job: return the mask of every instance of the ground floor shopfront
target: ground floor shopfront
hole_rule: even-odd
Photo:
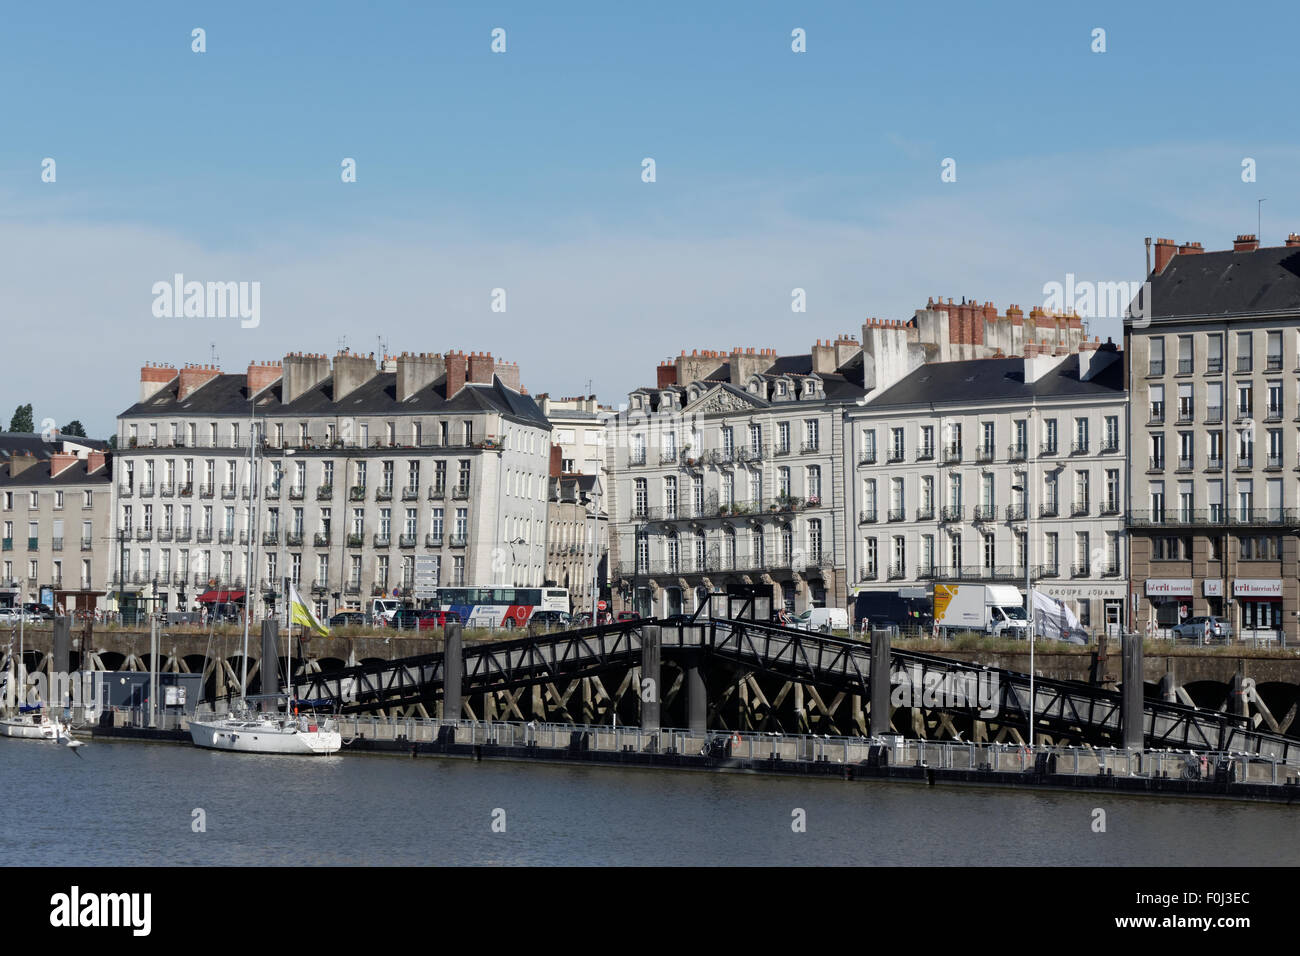
[[[615,603],[615,611],[630,611],[640,616],[661,618],[679,614],[692,614],[714,594],[724,594],[737,598],[754,598],[756,604],[775,612],[783,609],[795,613],[818,607],[845,607],[841,582],[844,573],[838,569],[819,569],[815,572],[803,572],[661,576],[621,580]]]
[[[1136,610],[1135,619],[1139,631],[1154,636],[1168,636],[1172,628],[1192,617],[1214,616],[1225,619],[1231,627],[1234,640],[1244,641],[1283,642],[1293,646],[1299,643],[1297,631],[1297,612],[1300,608],[1300,588],[1294,578],[1208,578],[1187,577],[1183,578],[1150,578],[1136,583],[1130,598]]]
[[[1064,603],[1077,617],[1082,628],[1090,633],[1104,633],[1114,636],[1120,635],[1124,625],[1125,584],[1121,581],[1107,583],[1035,581],[1035,590]]]

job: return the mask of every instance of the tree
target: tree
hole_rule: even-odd
[[[31,403],[17,407],[9,425],[9,432],[30,433],[34,431],[33,407]]]
[[[117,435],[116,434],[109,436],[108,441],[107,439],[109,449],[117,450]]]
[[[88,437],[83,425],[79,420],[72,420],[60,430],[62,436],[84,437]]]

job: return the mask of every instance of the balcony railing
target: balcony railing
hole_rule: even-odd
[[[1238,455],[1234,466],[1234,470],[1239,471],[1245,471],[1253,468],[1253,455]]]
[[[153,497],[154,493],[154,486],[151,484],[140,484],[138,491],[139,497]]]
[[[629,466],[642,466],[646,464],[646,454],[644,450],[639,451],[634,451],[629,453],[628,462]]]
[[[262,545],[265,547],[278,547],[280,543],[280,536],[278,531],[263,531],[262,538]]]
[[[171,528],[159,528],[157,532],[157,540],[161,542],[168,542],[173,540],[173,532]]]
[[[417,536],[413,534],[403,534],[399,536],[399,548],[411,548],[415,547]]]
[[[187,525],[175,529],[174,534],[174,540],[177,542],[187,542],[191,540],[193,532],[192,527]]]
[[[1206,371],[1210,374],[1221,374],[1223,370],[1223,363],[1221,357],[1207,357],[1207,364]]]
[[[676,449],[668,450],[661,449],[659,459],[661,465],[673,463],[677,461],[678,455]]]
[[[904,508],[891,508],[888,512],[888,522],[900,522],[905,521],[906,513]]]
[[[443,535],[441,534],[428,533],[425,537],[425,546],[430,548],[437,547],[441,547],[443,542]]]
[[[364,501],[366,496],[366,489],[364,485],[359,485],[357,486],[352,486],[349,490],[349,500],[354,501]]]
[[[173,497],[175,488],[173,483],[168,482],[160,484],[159,489],[159,495],[162,497]]]
[[[1100,514],[1104,516],[1119,515],[1119,505],[1117,500],[1108,500],[1100,507]]]
[[[1194,373],[1194,363],[1192,359],[1183,359],[1179,358],[1177,366],[1177,375],[1189,375]]]
[[[800,449],[800,454],[812,454],[820,451],[820,441],[809,441],[801,444]]]
[[[903,451],[898,449],[891,449],[887,456],[887,463],[899,463],[905,461],[905,455]]]
[[[223,530],[219,532],[219,544],[232,544],[234,539],[234,534],[233,530]]]
[[[1060,576],[1059,565],[1055,563],[1040,565],[1035,567],[1033,577],[1038,578],[1056,578]]]
[[[1223,471],[1224,463],[1222,456],[1211,456],[1206,458],[1205,471]]]
[[[213,498],[215,493],[213,484],[201,484],[199,490],[199,498]]]
[[[958,444],[956,445],[950,445],[945,447],[943,453],[943,464],[960,464],[962,460],[962,446]]]
[[[364,535],[360,533],[351,533],[346,536],[346,548],[361,548],[363,545]]]
[[[946,506],[941,509],[941,521],[946,522],[956,522],[962,520],[963,512],[963,507],[959,505],[955,506]]]
[[[152,539],[153,533],[151,528],[145,528],[141,527],[136,529],[135,538],[139,541],[147,541]],[[33,546],[29,544],[29,550]],[[31,541],[35,541],[35,539],[30,539]]]
[[[980,463],[986,463],[994,461],[995,457],[995,451],[992,445],[984,445],[977,448],[977,461]]]
[[[1076,563],[1072,565],[1072,577],[1078,578],[1083,577],[1089,577],[1091,573],[1090,563]]]
[[[1101,573],[1103,577],[1118,577],[1120,574],[1120,566],[1116,563],[1109,563],[1102,569]]]
[[[994,505],[980,505],[975,507],[974,512],[974,520],[980,522],[995,521],[997,517],[998,508]]]
[[[1048,441],[1040,443],[1040,455],[1047,456],[1055,456],[1058,452],[1058,447],[1056,441]]]
[[[1206,424],[1220,424],[1223,420],[1223,410],[1222,406],[1217,405],[1213,406],[1207,406],[1205,421]]]
[[[1039,510],[1039,518],[1054,518],[1059,516],[1059,508],[1058,503],[1054,502],[1040,503]]]
[[[906,567],[902,564],[890,564],[888,571],[888,580],[898,580],[906,577]]]
[[[391,546],[391,537],[387,534],[375,533],[373,537],[373,546],[376,548],[387,548]]]
[[[401,500],[406,501],[410,501],[417,500],[418,496],[418,486],[404,486],[401,493]]]
[[[1193,458],[1179,456],[1177,463],[1176,470],[1182,472],[1192,471],[1194,468],[1194,462]]]
[[[428,495],[428,500],[441,500],[445,498],[445,485],[434,485],[429,488]]]
[[[235,486],[231,484],[223,484],[222,487],[221,497],[224,499],[233,499],[236,497]]]
[[[1268,469],[1278,469],[1282,468],[1282,456],[1279,454],[1269,454],[1266,458],[1266,463],[1265,467]]]
[[[377,488],[376,493],[376,501],[391,501],[393,496],[393,487],[390,485],[382,485]]]
[[[876,509],[866,509],[859,512],[859,524],[867,524],[876,523],[878,519]]]
[[[449,546],[455,548],[462,548],[467,546],[467,536],[463,535],[451,535],[448,539]]]
[[[932,461],[935,457],[935,448],[931,445],[923,445],[918,448],[917,457],[917,461]]]
[[[1119,451],[1119,441],[1118,437],[1106,437],[1103,441],[1099,449],[1101,453],[1113,453]]]
[[[81,537],[80,550],[85,551],[93,550],[93,539],[89,537]]]
[[[864,465],[874,465],[877,461],[877,455],[874,449],[870,451],[864,451],[859,458],[859,464]]]
[[[1008,447],[1008,457],[1010,461],[1023,461],[1027,459],[1027,446],[1024,444],[1013,444]]]
[[[930,521],[934,520],[935,512],[933,505],[927,506],[919,506],[917,510],[917,521]]]
[[[316,499],[322,501],[333,499],[333,486],[329,484],[319,485],[316,491]]]
[[[304,533],[300,531],[290,531],[285,534],[286,542],[286,546],[291,547],[301,547],[303,543]]]
[[[280,483],[272,483],[265,486],[262,495],[264,500],[278,500],[281,494]]]
[[[1252,405],[1236,405],[1236,418],[1239,420],[1244,420],[1252,418]]]
[[[324,548],[329,546],[331,538],[330,532],[316,532],[313,537],[313,546],[319,548]]]
[[[1019,521],[1025,519],[1026,507],[1023,503],[1018,504],[1012,504],[1007,506],[1006,519],[1010,521]]]
[[[458,485],[453,488],[452,498],[458,500],[463,500],[469,498],[469,489],[467,485]]]
[[[1089,451],[1089,442],[1086,440],[1073,442],[1071,453],[1073,455],[1087,454]]]
[[[303,500],[305,496],[305,489],[303,486],[291,485],[288,496],[290,500]]]
[[[1148,471],[1162,471],[1165,465],[1163,456],[1150,456]]]
[[[1148,365],[1148,376],[1163,376],[1165,373],[1165,363],[1163,359],[1157,360],[1151,359]]]
[[[1235,369],[1237,373],[1248,373],[1252,371],[1252,357],[1237,356]]]
[[[345,586],[345,593],[350,594],[358,594],[361,590],[361,581],[358,579],[350,579]]]

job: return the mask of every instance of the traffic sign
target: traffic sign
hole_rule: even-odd
[[[607,601],[601,600],[597,602],[597,607],[599,611],[604,611],[608,609]]]

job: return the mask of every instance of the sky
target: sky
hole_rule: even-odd
[[[5,334],[0,416],[30,400],[37,421],[81,419],[92,436],[108,436],[116,414],[136,401],[141,364],[218,361],[227,372],[292,351],[485,351],[518,364],[530,393],[595,394],[613,405],[654,379],[654,366],[684,349],[772,348],[794,354],[876,318],[907,319],[933,295],[1031,307],[1046,303],[1046,283],[1142,281],[1147,236],[1223,249],[1261,223],[1264,246],[1300,231],[1293,42],[1300,14],[1294,3],[1218,4],[864,3],[85,3],[8,6],[0,33],[0,298]],[[180,274],[186,281],[259,283],[258,319],[158,316],[156,285]],[[1090,318],[1089,333],[1119,339],[1118,316]],[[806,312],[792,312],[792,290],[804,289]],[[493,52],[493,30],[504,30],[504,52]]]

